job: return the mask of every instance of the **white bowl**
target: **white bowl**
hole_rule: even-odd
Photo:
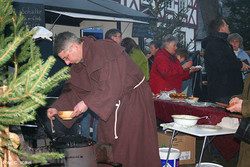
[[[197,121],[201,118],[200,117],[189,115],[172,115],[172,117],[174,120],[174,122],[180,125],[188,126],[192,126],[196,125]]]

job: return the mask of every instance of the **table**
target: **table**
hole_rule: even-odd
[[[206,142],[208,136],[214,136],[230,134],[234,134],[236,131],[236,129],[230,129],[221,127],[221,129],[217,129],[213,130],[209,129],[201,128],[199,125],[191,127],[184,127],[180,125],[176,124],[172,122],[172,123],[161,124],[161,125],[163,128],[163,130],[169,129],[173,130],[173,132],[169,148],[168,153],[167,159],[166,162],[168,162],[169,156],[171,150],[172,144],[175,134],[176,130],[177,131],[185,133],[196,136],[200,137],[204,137],[204,139],[203,144],[199,161],[198,166],[199,167],[202,159],[202,157],[204,150]]]
[[[221,107],[201,107],[193,106],[185,102],[177,102],[174,100],[162,100],[154,98],[154,103],[156,115],[157,119],[159,119],[167,123],[168,122],[173,122],[173,117],[172,119],[171,115],[176,114],[195,115],[194,116],[202,117],[207,116],[207,118],[205,118],[198,120],[197,124],[201,125],[199,124],[215,125],[220,122],[221,122],[222,118],[228,116],[239,117],[240,115],[231,114]],[[220,135],[221,136],[217,136],[214,140],[214,143],[219,151],[221,152],[223,156],[226,160],[230,160],[239,150],[240,144],[239,146],[239,141],[235,140],[234,135],[228,135],[224,136]],[[227,141],[227,143],[223,142],[221,141]]]
[[[222,118],[228,116],[230,116],[230,113],[225,111],[225,109],[221,107],[201,107],[193,106],[187,103],[183,102],[176,102],[173,100],[166,100],[154,99],[154,103],[156,115],[157,119],[159,119],[165,122],[173,122],[173,117],[172,119],[171,115],[178,114],[192,115],[200,117],[208,116],[206,118],[202,119],[201,119],[196,123],[199,124],[215,125],[220,122],[221,122]]]

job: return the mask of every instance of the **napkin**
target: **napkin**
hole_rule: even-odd
[[[239,122],[238,118],[227,117],[223,117],[221,122],[217,124],[218,126],[231,129],[237,129],[239,126]]]
[[[44,27],[40,26],[37,26],[33,28],[33,30],[37,30],[35,34],[34,34],[32,38],[35,39],[41,38],[43,39],[47,39],[51,41],[52,41],[51,37],[53,36],[53,33]]]

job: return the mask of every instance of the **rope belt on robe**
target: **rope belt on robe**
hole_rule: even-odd
[[[117,118],[118,112],[121,102],[119,99],[117,104],[116,102],[115,118],[114,127],[114,138],[117,139],[118,139],[117,132],[116,127],[117,129]],[[133,89],[135,89],[142,84],[142,83],[145,79],[145,75],[142,80],[135,86],[134,87]]]

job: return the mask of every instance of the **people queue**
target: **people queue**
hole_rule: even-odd
[[[98,116],[98,126],[94,133],[98,136],[94,139],[99,142],[110,143],[113,149],[112,151],[114,161],[121,163],[125,166],[144,166],[159,167],[161,164],[158,151],[156,125],[156,119],[152,97],[152,93],[158,94],[162,91],[168,91],[175,90],[179,92],[187,91],[189,96],[192,96],[191,87],[193,73],[200,70],[199,68],[192,68],[192,62],[186,49],[177,47],[178,39],[174,36],[170,34],[166,35],[161,42],[150,42],[150,54],[145,55],[133,39],[129,37],[122,39],[122,32],[117,29],[110,29],[105,35],[105,40],[100,40],[90,37],[86,37],[78,38],[75,34],[68,32],[64,32],[57,35],[54,44],[54,54],[60,57],[67,65],[71,65],[70,70],[71,78],[67,80],[64,88],[59,98],[47,112],[48,119],[58,119],[57,114],[59,110],[73,110],[72,117],[75,116],[71,121],[61,121],[61,123],[67,127],[71,127],[85,112],[94,113]],[[233,34],[227,39],[229,32],[228,26],[224,19],[220,18],[211,22],[209,27],[210,35],[203,41],[202,45],[205,50],[204,56],[208,79],[208,91],[209,97],[212,102],[216,102],[231,103],[236,102],[237,105],[229,108],[230,111],[242,112],[243,116],[249,116],[249,111],[243,106],[248,105],[248,98],[244,94],[249,94],[248,90],[249,84],[245,86],[243,94],[231,99],[232,95],[242,94],[243,85],[242,76],[246,79],[245,83],[249,83],[250,77],[245,75],[249,68],[249,57],[241,54],[241,46],[242,40],[238,34]],[[249,144],[243,142],[241,148],[239,166],[244,166],[245,162],[242,162],[250,155],[245,153],[250,150]]]

